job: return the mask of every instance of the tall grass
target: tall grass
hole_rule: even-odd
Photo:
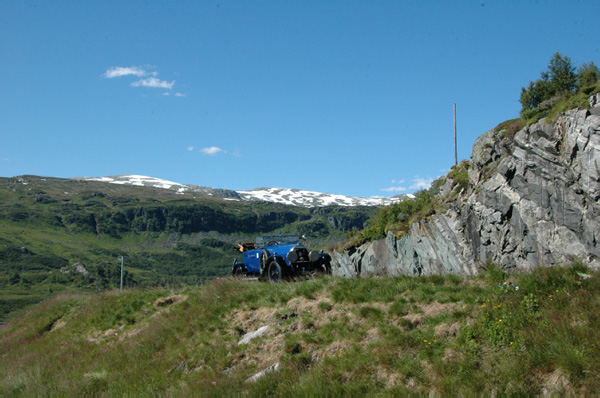
[[[178,290],[157,289],[107,292],[94,295],[66,295],[49,300],[5,325],[0,331],[0,394],[75,394],[166,394],[199,393],[214,396],[239,394],[260,395],[310,395],[403,393],[594,393],[600,390],[599,274],[578,264],[571,267],[541,268],[525,274],[507,274],[491,266],[483,276],[463,279],[455,276],[403,277],[372,279],[320,278],[274,285],[226,278],[201,287]],[[244,345],[237,345],[242,335],[269,324],[268,333]],[[250,376],[279,362],[279,368],[254,382],[246,382]],[[588,280],[576,280],[577,272],[592,275]]]

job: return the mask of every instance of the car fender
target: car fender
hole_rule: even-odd
[[[312,264],[313,263],[317,263],[321,261],[331,261],[331,256],[328,254],[323,252],[319,252],[315,250],[314,250],[309,253],[309,258]]]
[[[283,267],[287,269],[289,266],[287,262],[285,261],[284,257],[277,255],[273,255],[269,257],[268,256],[267,263],[268,265],[271,261],[275,261],[277,262]]]
[[[271,260],[272,256],[271,255],[267,249],[262,249],[262,250],[259,256],[259,270],[262,275],[265,271],[266,273],[266,268]]]

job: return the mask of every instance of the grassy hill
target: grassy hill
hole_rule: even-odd
[[[373,213],[375,209],[363,207],[351,208],[331,207],[312,209],[261,202],[233,202],[222,198],[195,193],[180,194],[164,189],[31,176],[0,179],[0,320],[6,320],[11,312],[59,293],[104,290],[120,284],[120,256],[128,256],[125,266],[125,285],[131,287],[196,285],[210,278],[228,275],[234,255],[231,249],[238,240],[252,240],[258,235],[281,232],[307,234],[311,248],[324,248],[343,238],[346,231],[363,224]]]
[[[247,393],[253,396],[273,395],[399,393],[597,393],[600,389],[600,275],[576,264],[572,267],[540,268],[531,273],[507,275],[493,267],[480,277],[463,279],[455,276],[436,276],[416,278],[346,279],[330,277],[276,285],[229,278],[216,280],[198,288],[113,291],[94,294],[68,294],[52,298],[0,328],[0,390],[1,394],[106,393],[199,393],[217,396]],[[240,345],[246,335],[267,326],[265,334]],[[262,377],[252,377],[264,369],[273,369]],[[582,281],[581,272],[592,276]]]

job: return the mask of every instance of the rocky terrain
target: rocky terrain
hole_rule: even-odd
[[[509,125],[485,132],[474,144],[471,160],[467,163],[469,185],[457,193],[450,178],[442,187],[438,201],[444,203],[442,209],[430,217],[412,225],[409,232],[397,238],[391,231],[386,238],[334,255],[336,262],[334,273],[347,276],[366,275],[420,275],[443,274],[475,275],[489,262],[497,264],[506,270],[526,270],[541,266],[547,266],[582,261],[596,268],[600,267],[600,172],[600,93],[589,98],[591,109],[574,109],[563,114],[554,122],[549,123],[544,119],[513,133]]]

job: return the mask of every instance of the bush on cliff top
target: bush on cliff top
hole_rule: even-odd
[[[584,63],[575,69],[569,56],[564,56],[557,52],[552,57],[545,71],[542,71],[538,80],[530,82],[527,88],[523,87],[520,98],[522,107],[521,116],[526,125],[534,123],[544,117],[550,116],[550,121],[554,121],[562,112],[580,106],[588,106],[587,101],[588,96],[600,91],[600,86],[596,83],[600,82],[600,71],[594,62]]]

